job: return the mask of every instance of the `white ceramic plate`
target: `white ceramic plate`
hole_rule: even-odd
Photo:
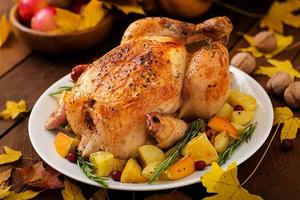
[[[70,76],[68,75],[59,80],[46,90],[38,100],[35,105],[31,113],[29,121],[29,134],[32,145],[41,158],[52,167],[63,174],[78,181],[95,186],[100,186],[97,183],[89,179],[83,174],[78,166],[59,156],[56,151],[54,145],[55,132],[51,131],[45,130],[44,125],[46,120],[56,106],[56,100],[49,96],[48,94],[57,90],[61,86],[70,85]],[[231,66],[230,70],[233,75],[233,79],[232,88],[238,88],[242,91],[255,97],[257,101],[257,109],[254,121],[258,122],[257,127],[250,141],[241,145],[233,154],[230,160],[229,160],[221,167],[225,167],[234,161],[240,164],[246,160],[258,150],[267,138],[271,130],[273,119],[273,110],[271,102],[268,96],[262,87],[252,78],[243,72]],[[108,181],[109,188],[113,189],[138,191],[155,190],[159,190],[179,187],[188,185],[199,182],[201,176],[211,168],[207,166],[206,170],[196,172],[189,176],[176,181],[172,181],[158,182],[150,185],[146,183],[138,184],[132,184],[116,182],[110,179]]]

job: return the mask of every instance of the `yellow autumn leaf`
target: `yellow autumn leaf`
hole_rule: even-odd
[[[64,200],[85,200],[85,199],[79,187],[69,181],[70,180],[65,179],[64,184],[65,188],[62,191],[62,195]]]
[[[9,190],[11,186],[7,187],[3,189],[0,189],[0,199],[2,199],[8,196],[11,192]]]
[[[67,10],[59,8],[56,8],[56,14],[54,18],[55,18],[56,24],[57,24],[59,28],[52,32],[72,32],[77,30],[80,24],[81,20],[81,15],[77,14]]]
[[[81,30],[90,28],[96,26],[104,17],[106,13],[106,10],[103,8],[102,3],[97,0],[91,0],[84,8],[81,13],[82,19],[78,28],[78,30]]]
[[[284,124],[282,129],[281,131],[280,138],[282,142],[285,139],[295,139],[299,128],[300,128],[300,119],[294,116],[293,112],[287,107],[276,107],[274,110],[274,120],[273,125]]]
[[[13,162],[18,160],[22,155],[23,154],[19,151],[14,150],[6,146],[4,146],[4,148],[5,154],[1,154],[0,157],[0,165]]]
[[[225,171],[215,162],[213,162],[212,165],[211,170],[201,177],[201,181],[206,188],[207,188],[207,192],[212,193],[217,193],[216,195],[209,197],[204,198],[204,200],[242,200],[240,199],[247,200],[261,200],[263,199],[259,196],[251,194],[245,189],[241,186],[237,178],[237,165],[235,162],[229,165]]]
[[[11,27],[9,21],[7,19],[6,15],[2,15],[1,17],[0,24],[0,47],[6,42],[8,38],[11,31]]]
[[[10,119],[15,119],[19,114],[23,112],[27,112],[26,103],[24,100],[20,100],[19,102],[11,101],[6,101],[6,106],[5,110],[1,111],[0,114],[0,118],[2,118],[6,120],[12,118]]]
[[[0,189],[3,189],[7,187],[7,180],[10,178],[12,169],[10,169],[5,171],[4,171],[0,173]]]
[[[3,200],[26,200],[31,199],[37,196],[41,191],[37,191],[27,190],[26,191],[18,193],[13,192],[9,192],[11,193]]]
[[[101,189],[99,190],[95,193],[94,194],[89,200],[106,200],[107,194],[107,190],[105,189]]]
[[[286,60],[282,61],[273,59],[268,59],[267,61],[274,66],[261,66],[253,73],[255,74],[268,75],[266,76],[271,77],[278,72],[285,72],[289,74],[293,78],[295,77],[300,78],[300,72],[295,69],[290,61]]]
[[[106,7],[110,8],[115,7],[119,10],[126,14],[126,15],[130,13],[134,13],[138,14],[145,15],[145,13],[141,6],[137,5],[133,5],[119,4],[111,2],[103,2]]]
[[[261,20],[260,24],[260,28],[267,27],[271,30],[273,30],[280,33],[283,33],[284,28],[283,24],[286,24],[296,28],[300,27],[300,15],[298,15],[292,14],[296,11],[300,9],[300,1],[299,1],[293,0],[295,1],[290,1],[280,2],[276,1],[273,3],[266,16]]]
[[[250,46],[246,48],[242,48],[239,50],[246,52],[251,52],[253,56],[258,58],[264,56],[267,58],[270,58],[276,55],[281,52],[289,46],[293,41],[293,36],[285,36],[275,33],[276,40],[277,42],[277,46],[275,50],[273,52],[269,53],[265,53],[261,52],[256,48],[254,44],[254,40],[252,36],[245,34],[243,34],[244,39],[250,44]]]

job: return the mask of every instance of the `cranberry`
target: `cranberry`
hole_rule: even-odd
[[[195,169],[201,171],[199,170],[203,170],[206,166],[206,163],[204,161],[200,160],[198,161],[196,161],[195,164]]]
[[[119,182],[120,181],[122,172],[118,170],[115,170],[113,171],[111,176],[113,180]]]
[[[293,141],[290,139],[284,139],[281,144],[281,147],[283,151],[288,151],[292,150],[293,146]]]
[[[75,152],[72,152],[67,155],[67,159],[71,162],[75,163],[77,159],[76,156]]]
[[[241,105],[238,105],[234,106],[234,111],[243,111],[244,109]]]
[[[75,82],[76,82],[83,72],[87,69],[88,65],[86,64],[82,64],[80,65],[76,65],[76,66],[72,68],[71,73],[71,79]]]

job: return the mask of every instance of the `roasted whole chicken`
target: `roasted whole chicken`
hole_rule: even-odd
[[[62,102],[46,122],[46,129],[57,128],[68,121],[73,132],[81,137],[79,149],[84,157],[99,150],[104,150],[113,153],[115,157],[125,159],[134,155],[139,147],[145,144],[148,137],[154,138],[160,148],[169,148],[182,138],[187,128],[187,123],[183,120],[195,118],[208,118],[217,112],[222,106],[227,98],[230,89],[229,58],[228,52],[225,46],[232,30],[232,25],[227,17],[216,17],[199,24],[192,24],[161,17],[150,17],[133,22],[126,30],[122,39],[121,44],[88,66],[76,82],[71,91],[64,95]],[[208,41],[205,45],[193,54],[189,54],[185,48],[186,44],[197,42],[202,40]]]

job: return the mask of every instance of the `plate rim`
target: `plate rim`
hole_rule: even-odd
[[[65,170],[58,167],[53,163],[46,158],[40,151],[37,143],[32,139],[34,132],[34,120],[33,118],[35,111],[45,95],[49,96],[48,95],[53,88],[66,78],[70,76],[70,74],[67,74],[48,87],[37,100],[31,112],[28,123],[28,128],[29,138],[32,145],[34,149],[41,159],[54,169],[68,177],[83,183],[99,187],[102,187],[99,184],[89,179],[84,175],[84,177],[77,176],[70,174]],[[168,181],[167,183],[159,184],[162,182],[157,182],[152,184],[144,183],[136,184],[128,183],[114,182],[114,184],[108,184],[110,189],[132,191],[145,191],[162,190],[176,188],[185,186],[193,184],[200,182],[200,177],[196,178],[191,178],[186,180]],[[253,84],[255,88],[259,90],[263,97],[266,102],[267,110],[272,112],[268,123],[270,124],[265,131],[267,132],[257,145],[257,149],[251,150],[244,155],[237,162],[236,160],[238,166],[248,159],[258,151],[264,143],[268,137],[271,131],[274,116],[272,103],[268,95],[262,86],[253,78],[244,72],[230,65],[230,72],[236,73],[240,73],[248,79],[247,82],[249,81]],[[220,167],[224,168],[227,167],[229,164],[228,162]]]

